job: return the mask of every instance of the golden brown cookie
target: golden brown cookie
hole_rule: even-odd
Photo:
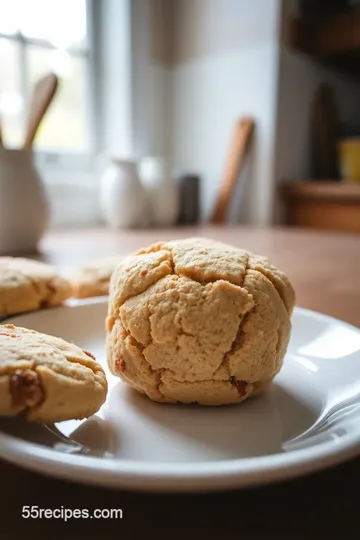
[[[74,419],[81,419],[96,413],[106,399],[107,391],[107,383],[105,374],[101,366],[97,363],[92,355],[75,345],[58,338],[8,324],[0,326],[0,416],[10,416],[23,413],[29,420],[52,422]]]
[[[287,277],[265,258],[225,244],[202,238],[189,239],[155,244],[123,260],[114,271],[111,281],[107,325],[107,354],[110,370],[138,391],[159,402],[195,402],[207,405],[220,405],[240,402],[265,390],[279,371],[288,345],[291,328],[290,318],[295,300],[294,291]]]
[[[71,286],[69,281],[59,275],[55,268],[45,263],[19,257],[0,257],[0,314],[12,314],[36,310],[40,308],[60,305],[71,296]]]
[[[109,287],[111,276],[114,270],[123,258],[118,256],[116,257],[109,257],[95,260],[77,269],[71,279],[73,291],[73,296],[76,298],[87,298],[101,296],[107,296],[109,293]]]

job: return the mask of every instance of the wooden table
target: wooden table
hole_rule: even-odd
[[[134,494],[78,485],[47,478],[0,462],[0,538],[4,540],[42,538],[99,538],[103,539],[116,538],[129,540],[154,536],[171,540],[207,538],[229,539],[280,538],[358,538],[358,480],[360,476],[360,459],[310,477],[263,488],[219,494],[188,496],[173,496]],[[298,305],[323,312],[343,319],[360,327],[360,236],[294,230],[204,229],[118,232],[100,230],[54,233],[43,239],[41,258],[57,265],[67,274],[77,265],[96,257],[124,253],[153,241],[193,235],[210,236],[266,255],[289,275],[296,289]],[[123,509],[123,520],[75,520],[65,523],[61,520],[26,520],[21,518],[22,505],[36,505],[42,508],[117,509]]]

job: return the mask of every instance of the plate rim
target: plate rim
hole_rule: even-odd
[[[0,458],[25,468],[60,478],[84,483],[111,487],[135,489],[141,491],[181,492],[186,491],[214,491],[230,489],[239,489],[251,486],[273,483],[319,471],[351,459],[360,453],[360,433],[350,434],[339,440],[324,442],[315,447],[303,448],[287,453],[279,453],[270,455],[195,463],[167,462],[151,462],[136,460],[114,459],[63,453],[38,443],[27,441],[7,433],[0,431]],[[360,329],[355,326],[336,318],[319,312],[296,306],[294,312],[311,318],[315,318],[342,325],[360,333]],[[71,305],[64,305],[54,309],[70,309],[90,304],[106,304],[107,300],[101,297],[87,301],[81,301]],[[7,318],[2,324],[8,320],[31,314],[27,313]]]

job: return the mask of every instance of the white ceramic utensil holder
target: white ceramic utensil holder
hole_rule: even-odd
[[[49,206],[44,186],[33,160],[33,154],[31,150],[4,149],[0,147],[0,255],[7,255],[18,254],[24,252],[33,252],[37,250],[38,244],[46,229],[49,218]]]

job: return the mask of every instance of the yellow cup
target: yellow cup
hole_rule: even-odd
[[[341,174],[342,178],[345,182],[352,183],[360,183],[360,138],[350,138],[339,141],[338,146],[339,161]]]

